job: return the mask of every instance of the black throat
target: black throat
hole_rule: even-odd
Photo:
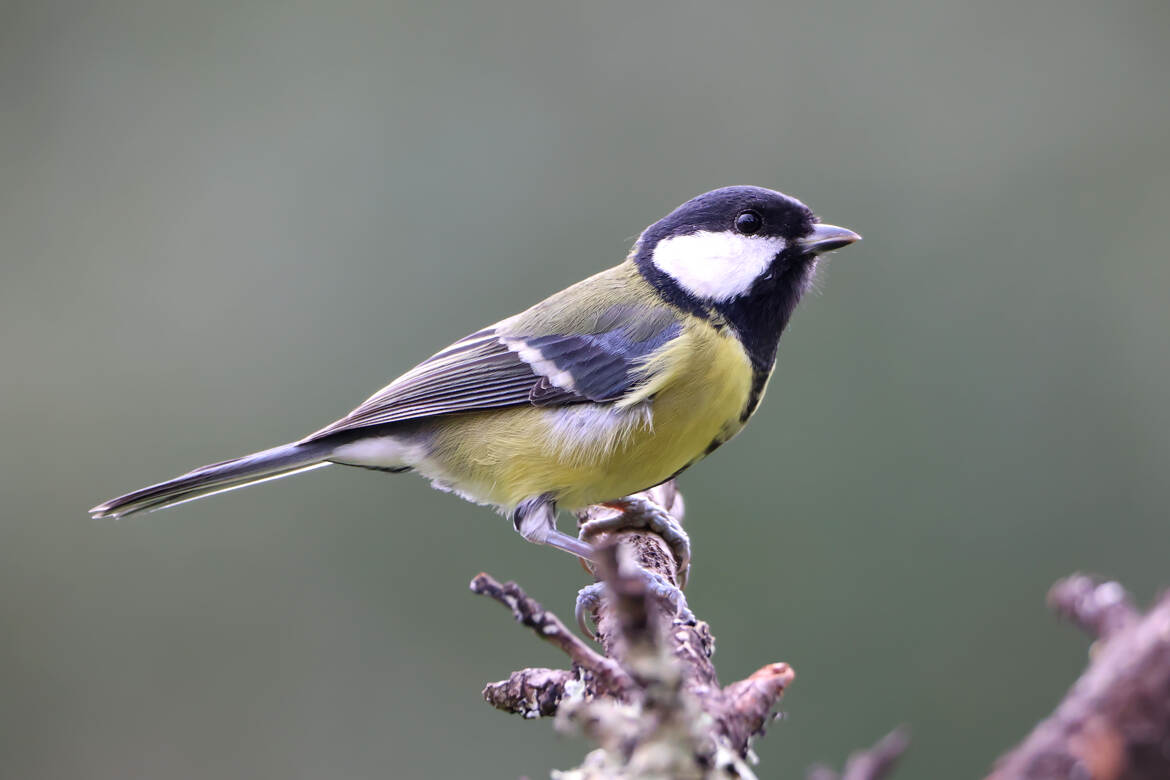
[[[769,375],[777,354],[779,339],[807,285],[815,257],[783,251],[774,261],[769,271],[756,281],[748,293],[725,302],[701,301],[680,287],[673,278],[654,265],[646,249],[640,246],[635,255],[635,263],[643,277],[656,288],[665,300],[685,311],[713,322],[716,327],[729,326],[735,330],[749,357],[755,372]]]
[[[780,338],[807,284],[814,260],[810,258],[801,258],[785,266],[783,257],[776,261],[772,277],[761,279],[747,295],[716,306],[718,312],[738,334],[751,361],[753,372],[750,394],[740,417],[741,423],[747,421],[758,407],[776,360]]]
[[[804,257],[796,258],[789,263],[783,255],[773,264],[773,270],[758,281],[746,295],[713,305],[712,309],[736,331],[757,373],[769,374],[775,362],[779,341],[806,287],[813,259]]]
[[[787,252],[781,253],[773,262],[771,269],[756,282],[748,293],[728,301],[715,303],[700,301],[679,286],[675,280],[655,266],[646,252],[639,250],[635,256],[635,262],[643,277],[658,290],[665,300],[686,311],[709,321],[717,328],[729,327],[735,331],[751,362],[753,373],[750,395],[741,415],[741,421],[746,421],[756,410],[775,363],[780,338],[809,281],[816,259],[807,255]]]

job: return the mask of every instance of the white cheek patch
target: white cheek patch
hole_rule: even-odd
[[[702,231],[693,234],[672,237],[660,241],[653,250],[652,263],[674,279],[684,290],[701,299],[721,302],[746,294],[760,275],[764,273],[778,253],[785,249],[787,243],[781,238],[746,236],[731,232]]]

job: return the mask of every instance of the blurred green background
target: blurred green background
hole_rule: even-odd
[[[487,708],[479,688],[523,665],[561,665],[564,660],[465,587],[478,570],[517,580],[565,617],[585,576],[565,555],[524,544],[501,517],[430,490],[423,480],[337,468],[124,522],[87,520],[87,506],[189,468],[289,440],[334,419],[401,371],[456,338],[621,259],[634,235],[685,199],[717,186],[747,182],[787,191],[866,239],[836,256],[787,333],[767,402],[742,437],[682,478],[696,554],[690,602],[714,626],[725,683],[778,659],[798,670],[781,721],[758,746],[762,776],[796,777],[814,760],[836,761],[903,721],[916,737],[900,778],[976,777],[1052,706],[1084,665],[1087,641],[1044,610],[1046,587],[1074,569],[1119,576],[1143,601],[1170,582],[1170,388],[1167,223],[1170,212],[1170,8],[1163,2],[915,2],[499,3],[9,2],[0,7],[0,486],[0,775],[7,778],[220,778],[537,777],[577,762],[588,744]]]

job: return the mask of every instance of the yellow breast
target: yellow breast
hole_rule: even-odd
[[[700,323],[689,323],[681,335],[643,367],[646,380],[636,393],[615,404],[583,404],[554,408],[518,407],[454,416],[438,421],[428,465],[419,468],[424,474],[477,501],[509,509],[529,498],[551,493],[564,509],[576,509],[598,502],[618,498],[662,482],[704,455],[712,444],[729,439],[742,428],[741,417],[751,393],[752,373],[750,361],[736,338]]]

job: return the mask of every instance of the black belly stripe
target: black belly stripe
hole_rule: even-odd
[[[666,482],[676,478],[682,473],[701,460],[713,452],[725,443],[727,439],[716,438],[706,447],[702,454],[694,458],[679,469],[662,482]]]
[[[686,464],[661,482],[660,485],[676,478],[697,462],[702,459],[703,456],[699,456]]]
[[[756,410],[760,402],[766,385],[771,374],[771,370],[765,371],[757,369],[753,371],[752,383],[748,399],[739,420],[741,424],[746,423]]]
[[[748,398],[739,419],[741,426],[749,419],[759,405],[764,389],[771,374],[771,370],[763,371],[756,369],[753,373],[752,382]],[[666,481],[673,479],[696,463],[712,453],[728,441],[732,437],[729,435],[718,435],[706,447],[701,455],[697,456],[669,477]]]

